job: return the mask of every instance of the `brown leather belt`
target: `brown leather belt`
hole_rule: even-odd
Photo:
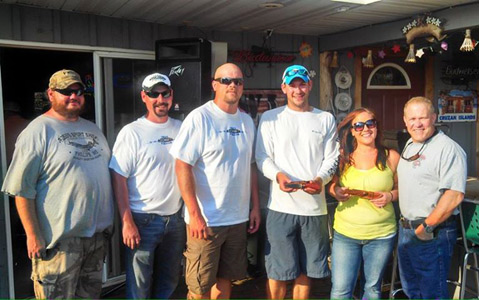
[[[409,220],[401,216],[400,219],[400,223],[404,229],[416,229],[417,227],[423,223],[426,218],[422,218],[415,220]],[[455,215],[451,215],[449,218],[440,224],[435,228],[441,228],[441,227],[456,221],[456,217]]]
[[[415,229],[420,225],[423,223],[426,218],[422,218],[415,220],[409,220],[401,216],[400,220],[400,224],[401,224],[403,228],[408,229]]]

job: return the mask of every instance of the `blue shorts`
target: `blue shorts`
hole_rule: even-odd
[[[296,279],[302,274],[312,278],[322,278],[330,276],[330,272],[327,258],[328,258],[330,246],[327,220],[327,215],[315,216],[302,216],[283,213],[269,210],[266,222],[267,238],[265,250],[265,262],[267,274],[269,279],[284,281]]]

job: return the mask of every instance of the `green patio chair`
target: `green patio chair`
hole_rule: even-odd
[[[463,241],[465,252],[461,274],[461,278],[460,299],[463,299],[466,291],[467,275],[468,271],[475,271],[476,279],[476,296],[479,297],[479,270],[478,266],[477,255],[479,252],[479,200],[471,200],[465,199],[460,206],[461,229],[463,237]],[[474,266],[468,264],[470,254],[472,254],[474,258]]]

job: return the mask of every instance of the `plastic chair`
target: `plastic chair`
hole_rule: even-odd
[[[460,210],[461,228],[465,253],[461,274],[461,278],[460,299],[464,299],[465,291],[466,293],[467,273],[469,271],[476,271],[476,293],[479,298],[479,270],[478,266],[477,255],[479,252],[479,201],[475,200],[476,201],[465,199],[460,206]],[[468,265],[468,261],[471,254],[474,256],[474,266]]]

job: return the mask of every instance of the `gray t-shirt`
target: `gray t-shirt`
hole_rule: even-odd
[[[94,124],[81,118],[75,122],[65,122],[43,115],[30,122],[28,126],[19,136],[16,143],[13,159],[3,184],[2,191],[11,195],[24,197],[35,201],[40,228],[48,248],[53,248],[57,241],[69,237],[89,237],[112,226],[113,218],[113,204],[112,191],[108,164],[110,157],[110,150],[106,140],[99,128]]]
[[[414,220],[428,216],[436,206],[444,191],[449,189],[460,192],[465,193],[465,189],[467,176],[467,160],[465,152],[457,143],[447,136],[441,131],[440,131],[428,141],[421,152],[420,157],[416,160],[409,162],[401,158],[398,167],[399,203],[401,214],[406,218],[410,220]],[[418,152],[423,143],[413,143],[404,150],[403,156],[407,158],[412,156]]]

